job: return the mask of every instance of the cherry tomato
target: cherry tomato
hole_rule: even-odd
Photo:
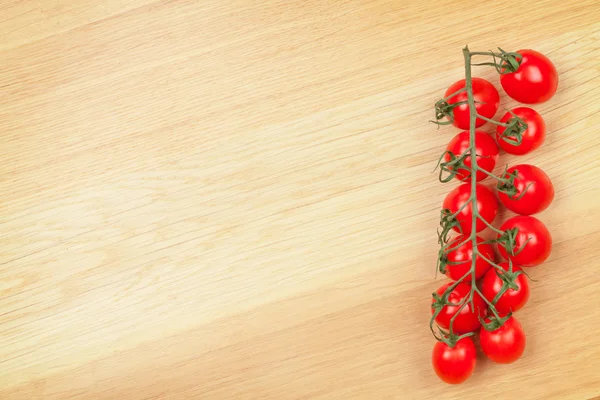
[[[525,215],[529,215],[538,213],[546,209],[551,203],[554,197],[554,189],[550,178],[539,168],[535,166],[527,164],[520,164],[512,167],[508,169],[505,178],[510,174],[516,171],[517,175],[513,182],[518,192],[512,198],[504,193],[498,192],[499,199],[506,208],[518,214]]]
[[[524,274],[520,274],[513,280],[518,288],[516,289],[509,288],[502,294],[495,304],[495,308],[500,314],[504,315],[511,311],[515,312],[522,308],[527,302],[530,296],[529,283],[527,278]],[[499,277],[504,274],[495,268],[491,268],[485,275],[482,281],[482,285],[481,290],[483,295],[489,302],[493,302],[498,293],[502,290],[504,281]],[[498,265],[506,271],[509,271],[509,263],[503,262]],[[522,271],[520,267],[513,265],[512,272]]]
[[[558,84],[558,74],[555,66],[547,57],[536,51],[527,49],[517,51],[523,58],[516,58],[522,62],[516,72],[500,75],[500,83],[508,95],[512,98],[522,103],[530,104],[541,103],[546,101],[553,97],[556,92]]]
[[[500,97],[496,88],[487,80],[475,77],[472,80],[472,86],[475,103],[475,107],[478,114],[488,118],[493,118],[498,109]],[[467,92],[462,92],[452,97],[448,100],[448,104],[453,104],[463,102],[465,103],[457,106],[453,110],[453,125],[461,129],[470,129],[470,113],[468,104],[466,104],[467,100]],[[445,94],[445,98],[465,87],[465,80],[461,79],[449,87]],[[482,126],[486,121],[479,118],[476,121],[476,127]]]
[[[469,237],[465,235],[460,235],[451,241],[449,245],[446,257],[447,264],[446,269],[446,275],[451,279],[455,281],[460,279],[470,270],[472,266],[473,248],[471,239],[465,242]],[[487,272],[491,265],[477,254],[475,264],[475,278],[480,279]],[[478,251],[487,258],[493,261],[494,257],[493,247],[489,244],[481,244],[484,240],[478,236],[476,238]],[[465,279],[470,280],[471,274]]]
[[[434,370],[439,378],[445,382],[451,384],[458,384],[463,382],[469,378],[474,370],[476,363],[476,349],[471,337],[466,337],[459,340],[454,347],[449,347],[445,342],[437,342],[433,349],[432,358],[432,362]]]
[[[498,206],[498,202],[492,191],[481,184],[477,184],[476,188],[477,204],[477,209],[481,217],[491,224],[497,215]],[[443,208],[450,210],[451,213],[456,213],[469,199],[471,192],[471,183],[465,183],[452,190],[445,198],[443,202]],[[472,230],[472,209],[473,203],[466,205],[457,216],[460,228],[454,227],[455,231],[465,234],[470,234]],[[480,232],[486,228],[485,223],[478,219],[476,222],[476,232]]]
[[[480,328],[481,324],[478,318],[486,315],[487,309],[487,305],[483,299],[478,293],[474,293],[473,303],[475,311],[472,311],[470,304],[465,305],[455,319],[453,325],[453,333],[461,334],[475,331]],[[461,306],[451,306],[447,305],[442,308],[440,313],[436,316],[435,321],[441,328],[449,329],[451,318],[457,313]],[[457,304],[470,295],[471,285],[464,283],[459,283],[448,296],[448,302]],[[450,285],[455,283],[451,282],[440,287],[436,292],[441,296]],[[432,315],[435,311],[432,306]],[[432,303],[435,301],[432,298]]]
[[[526,344],[526,337],[521,325],[514,317],[510,317],[502,326],[490,332],[483,328],[480,333],[480,341],[481,347],[485,355],[493,361],[499,363],[507,364],[515,361],[520,358],[524,351]]]
[[[511,111],[520,118],[527,124],[527,128],[522,134],[522,139],[519,145],[512,144],[504,140],[502,136],[506,128],[501,126],[496,127],[496,138],[499,146],[509,154],[522,155],[532,152],[541,146],[545,139],[546,135],[546,128],[545,123],[541,115],[531,108],[525,107],[517,107]],[[515,117],[508,111],[499,122],[506,123],[511,119]],[[517,137],[509,135],[505,138],[516,141]]]
[[[513,263],[525,267],[531,267],[536,266],[542,263],[547,259],[551,252],[552,246],[552,239],[550,233],[544,224],[534,217],[528,216],[516,216],[508,220],[501,226],[500,230],[504,231],[516,228],[518,231],[513,252],[517,252],[518,249],[523,249],[515,255],[508,255],[506,250],[503,245],[498,244],[498,249],[501,256],[506,259],[511,259]]]
[[[477,166],[489,172],[493,171],[497,161],[499,153],[498,147],[493,139],[487,133],[480,131],[476,131],[475,135]],[[457,158],[468,150],[470,145],[470,137],[468,131],[463,131],[455,136],[448,145],[447,150],[453,153]],[[456,177],[463,181],[470,180],[470,169],[459,168]],[[476,180],[480,181],[486,178],[487,174],[479,170],[476,175]],[[465,158],[464,163],[467,168],[471,168],[471,155]],[[447,152],[445,156],[445,161],[449,161],[452,159]]]

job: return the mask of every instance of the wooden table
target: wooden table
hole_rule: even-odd
[[[600,7],[597,1],[542,1],[530,6],[520,1],[273,0],[264,2],[245,0],[77,0],[19,1],[0,1],[0,108],[1,162],[0,399],[36,399],[588,399],[600,394],[600,284],[598,280],[600,189]],[[436,159],[457,129],[430,125],[433,104],[451,83],[463,77],[462,47],[467,43],[475,50],[533,48],[548,54],[561,72],[558,95],[536,108],[546,120],[550,134],[541,150],[517,160],[503,154],[501,163],[532,162],[550,174],[557,191],[553,205],[540,216],[552,232],[556,244],[549,262],[533,271],[532,300],[518,316],[529,337],[523,359],[510,366],[495,365],[480,357],[475,375],[458,387],[442,384],[431,370],[430,355],[434,340],[428,328],[430,294],[446,280],[434,277],[438,215],[441,199],[456,184],[440,185],[432,172]],[[499,84],[494,70],[483,68],[475,74]],[[516,105],[502,93],[501,108]]]

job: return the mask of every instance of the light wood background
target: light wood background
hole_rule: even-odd
[[[600,4],[596,1],[523,1],[253,0],[60,0],[32,1],[0,0],[0,254],[0,399],[21,399],[585,399],[600,395],[600,284],[598,279],[600,188]],[[532,300],[518,316],[529,336],[524,358],[509,366],[494,365],[481,358],[472,379],[456,388],[441,383],[431,370],[430,355],[434,340],[428,329],[430,295],[445,279],[434,280],[438,212],[442,198],[455,184],[441,185],[432,172],[435,161],[456,130],[431,126],[432,105],[452,82],[463,77],[462,47],[467,43],[475,50],[533,48],[548,54],[560,71],[559,93],[549,102],[535,107],[546,119],[550,134],[541,150],[518,160],[538,164],[551,176],[557,192],[553,206],[541,215],[556,242],[550,261],[533,271]],[[474,74],[499,83],[494,71],[480,68]],[[502,108],[516,105],[502,94]]]

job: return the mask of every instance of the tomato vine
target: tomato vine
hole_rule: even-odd
[[[515,280],[523,271],[519,269],[513,271],[512,261],[509,260],[508,271],[504,271],[502,267],[489,258],[478,249],[477,232],[477,223],[480,219],[484,224],[498,235],[497,239],[483,243],[495,243],[504,247],[509,254],[516,255],[524,246],[515,251],[516,230],[500,231],[480,215],[477,205],[477,172],[481,171],[498,182],[498,190],[512,197],[518,193],[513,183],[517,173],[507,173],[506,169],[500,177],[478,166],[476,150],[476,120],[480,119],[505,128],[514,139],[511,144],[520,145],[522,134],[527,128],[527,124],[515,114],[505,123],[488,118],[477,112],[473,89],[472,66],[483,65],[492,66],[501,74],[512,73],[519,68],[521,56],[517,53],[500,50],[500,52],[471,52],[467,45],[463,50],[465,66],[465,87],[440,100],[435,103],[435,123],[442,126],[453,122],[453,108],[465,102],[450,104],[449,100],[458,94],[466,92],[469,109],[469,148],[459,156],[445,151],[438,162],[440,169],[439,180],[443,183],[451,181],[459,169],[470,171],[471,192],[467,201],[454,213],[447,209],[442,209],[438,237],[438,241],[441,247],[439,252],[437,270],[444,271],[447,264],[447,255],[452,245],[458,247],[471,241],[472,247],[471,268],[460,278],[450,285],[441,295],[434,291],[432,304],[433,314],[430,321],[430,327],[436,339],[453,348],[461,338],[474,336],[475,332],[464,333],[459,335],[455,333],[453,327],[455,319],[468,304],[475,313],[474,297],[476,293],[485,301],[491,314],[488,322],[479,317],[483,326],[488,329],[495,329],[503,325],[511,316],[511,312],[501,318],[494,304],[507,290],[516,287]],[[507,272],[503,278],[503,287],[493,301],[489,301],[477,286],[475,270],[478,256],[500,272]],[[462,232],[457,217],[467,205],[471,205],[472,229],[461,244],[451,243],[449,235],[452,229],[458,229]],[[458,308],[450,320],[449,328],[445,331],[438,327],[438,333],[434,328],[434,321],[446,306]],[[447,299],[454,289],[470,276],[470,293],[458,303],[452,303]],[[472,64],[472,56],[487,56],[492,58],[492,62]],[[469,156],[471,165],[466,165],[465,160]],[[447,154],[449,161],[441,162]],[[449,175],[444,177],[444,172]]]

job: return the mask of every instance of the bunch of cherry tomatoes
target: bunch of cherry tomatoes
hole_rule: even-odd
[[[440,181],[446,182],[456,180],[464,182],[449,192],[443,201],[441,229],[438,233],[441,246],[438,267],[452,281],[440,287],[432,296],[432,320],[439,328],[432,358],[434,370],[443,381],[454,384],[463,382],[472,374],[476,363],[476,350],[473,338],[478,335],[481,349],[488,358],[497,363],[510,363],[520,358],[525,349],[526,337],[522,326],[512,314],[521,309],[530,297],[529,281],[523,269],[539,266],[549,257],[552,246],[552,238],[546,226],[538,219],[532,216],[546,209],[554,199],[554,188],[547,174],[535,165],[521,164],[507,168],[498,176],[493,174],[501,149],[510,154],[523,155],[538,149],[545,140],[546,130],[543,118],[531,107],[517,107],[505,113],[499,121],[493,119],[499,108],[500,96],[493,84],[486,80],[470,76],[471,56],[490,55],[494,62],[482,65],[494,65],[500,74],[500,82],[507,95],[521,103],[532,104],[548,101],[556,92],[558,83],[557,69],[547,57],[533,50],[523,50],[513,53],[475,53],[465,48],[465,59],[468,63],[466,78],[449,87],[443,100],[436,103],[436,119],[447,121],[462,130],[450,142],[441,159]],[[518,215],[507,220],[497,229],[493,225],[500,204]],[[496,126],[492,135],[477,129],[488,122]],[[494,239],[485,240],[477,234],[486,229],[494,231]],[[495,192],[479,182],[487,179],[495,181]],[[496,250],[505,261],[496,263]],[[470,104],[475,104],[476,114],[471,109]],[[472,164],[473,153],[477,162]]]

